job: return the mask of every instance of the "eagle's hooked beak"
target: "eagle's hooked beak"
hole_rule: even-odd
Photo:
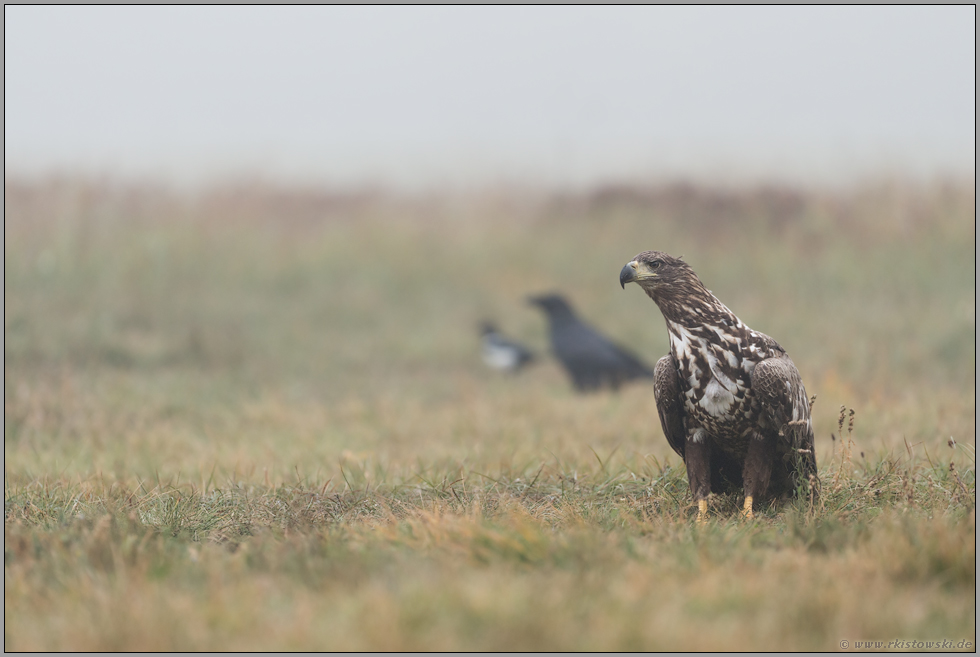
[[[636,281],[638,277],[637,272],[638,264],[635,260],[626,264],[621,271],[620,278],[621,287],[625,289],[625,283]]]

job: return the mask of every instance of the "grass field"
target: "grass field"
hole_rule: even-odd
[[[155,188],[69,180],[30,181],[5,180],[4,270],[5,650],[852,650],[865,641],[917,641],[973,651],[976,645],[975,192],[973,181],[929,184],[871,183],[840,192],[766,188],[729,190],[680,185],[547,195],[526,190],[406,198],[245,185],[182,195]],[[657,307],[636,288],[619,289],[618,270],[638,251],[655,248],[684,256],[710,288],[750,326],[774,336],[791,354],[816,401],[814,412],[823,496],[815,507],[804,499],[762,509],[756,521],[741,520],[735,497],[711,499],[712,521],[696,527],[684,468],[663,437],[648,383],[587,396],[575,395],[553,358],[513,377],[487,371],[480,360],[476,326],[484,317],[546,354],[545,322],[524,297],[554,289],[568,294],[584,318],[652,362],[667,351],[666,329]]]

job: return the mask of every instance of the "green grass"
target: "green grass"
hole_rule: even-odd
[[[7,179],[5,186],[5,638],[9,650],[834,650],[845,640],[975,640],[975,192],[972,182],[917,186],[892,183],[831,192],[766,189],[725,191],[679,186],[562,196],[513,193],[411,199],[261,188],[213,190],[192,198],[150,188]],[[750,326],[773,335],[792,355],[817,402],[814,410],[823,497],[766,506],[754,522],[740,519],[736,497],[712,498],[710,523],[696,527],[685,472],[663,437],[648,385],[577,397],[552,359],[513,378],[486,371],[479,360],[476,325],[485,316],[544,353],[545,324],[523,297],[555,288],[568,294],[585,318],[652,362],[668,348],[663,320],[649,298],[617,285],[621,264],[648,247],[684,255],[709,287]],[[838,423],[842,405],[855,410],[853,427]]]

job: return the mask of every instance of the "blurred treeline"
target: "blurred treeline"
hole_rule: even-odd
[[[281,187],[256,181],[181,192],[161,186],[74,178],[21,179],[5,178],[4,265],[5,382],[59,372],[127,372],[137,377],[184,377],[229,390],[281,388],[320,398],[396,390],[418,395],[450,395],[457,379],[489,377],[478,357],[476,326],[485,317],[543,352],[547,347],[544,321],[525,301],[526,295],[552,290],[565,292],[585,319],[652,361],[667,351],[666,331],[656,306],[636,289],[619,289],[619,268],[640,250],[657,249],[684,256],[709,288],[750,326],[774,336],[790,352],[813,392],[832,391],[856,400],[975,385],[975,182],[946,180],[929,183],[890,180],[825,190],[770,186],[729,188],[681,183],[606,187],[567,193],[512,189],[401,195],[372,190],[342,191]]]

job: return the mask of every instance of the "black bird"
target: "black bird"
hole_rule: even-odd
[[[554,354],[561,362],[569,375],[576,390],[581,392],[593,390],[608,386],[615,390],[623,383],[638,378],[653,378],[653,371],[629,351],[613,343],[578,318],[566,300],[557,293],[529,298],[529,302],[545,311],[549,321],[551,346]]]
[[[635,281],[658,306],[666,321],[671,351],[657,362],[654,391],[661,425],[669,443],[686,464],[690,489],[699,509],[698,520],[706,518],[707,496],[731,486],[744,487],[743,515],[753,517],[753,501],[807,490],[815,497],[819,488],[810,402],[799,373],[786,351],[772,338],[748,327],[706,288],[690,266],[678,258],[656,251],[641,252],[621,269],[620,285]]]
[[[534,360],[535,356],[527,347],[505,337],[500,333],[495,325],[488,321],[484,321],[481,325],[482,345],[482,358],[489,367],[503,371],[516,372]]]

